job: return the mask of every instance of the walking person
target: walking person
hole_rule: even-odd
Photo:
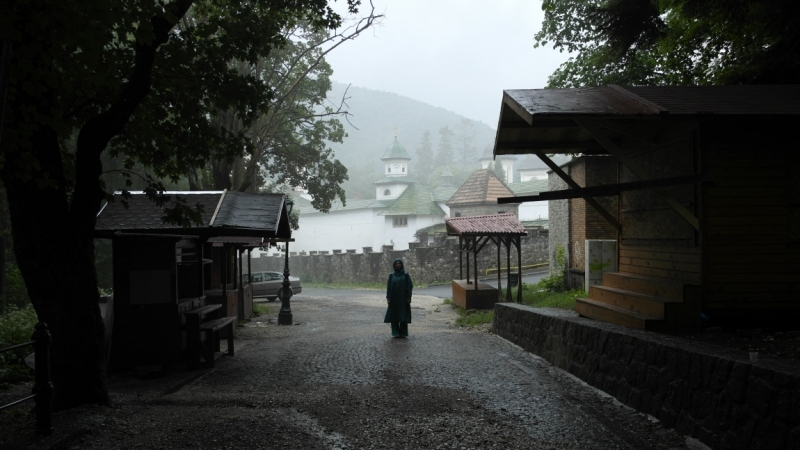
[[[413,285],[409,274],[404,269],[403,261],[399,257],[394,261],[393,270],[389,275],[387,286],[387,311],[384,320],[385,323],[391,323],[392,335],[394,337],[404,338],[408,336],[408,324],[411,323],[411,312],[410,307]]]

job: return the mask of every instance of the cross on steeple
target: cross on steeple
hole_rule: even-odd
[[[394,136],[396,139],[398,135],[397,131],[398,133],[398,128],[396,125],[393,127],[394,131]]]

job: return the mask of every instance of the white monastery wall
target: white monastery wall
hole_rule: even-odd
[[[300,228],[292,233],[295,242],[290,245],[291,251],[329,251],[335,249],[355,249],[359,250],[369,242],[375,231],[373,225],[374,209],[367,209],[344,211],[337,211],[326,214],[321,213],[301,215],[299,219]]]
[[[543,219],[547,219],[549,212],[548,201],[542,201],[540,202],[529,202],[520,204],[518,211],[518,217],[520,221]]]

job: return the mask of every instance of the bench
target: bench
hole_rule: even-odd
[[[216,359],[223,354],[220,350],[220,331],[227,331],[227,339],[228,347],[227,356],[234,356],[233,335],[233,327],[236,317],[230,317],[216,318],[204,321],[207,316],[218,313],[221,308],[221,304],[210,304],[185,313],[186,320],[187,346],[190,367],[213,367]],[[199,358],[203,359],[202,366]]]

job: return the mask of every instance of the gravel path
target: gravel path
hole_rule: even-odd
[[[381,323],[386,304],[381,293],[328,290],[325,295],[301,295],[293,299],[294,326],[273,325],[279,303],[267,303],[273,312],[239,329],[235,358],[223,358],[214,370],[192,371],[175,368],[168,375],[147,381],[134,378],[131,373],[111,376],[112,408],[86,406],[56,417],[57,434],[47,438],[27,438],[24,430],[33,418],[26,415],[0,416],[0,433],[14,431],[0,440],[1,448],[92,448],[115,449],[152,448],[437,449],[664,449],[687,448],[684,438],[509,343],[489,333],[452,327],[457,314],[436,297],[416,296],[413,303],[409,339],[391,339],[388,324]]]

